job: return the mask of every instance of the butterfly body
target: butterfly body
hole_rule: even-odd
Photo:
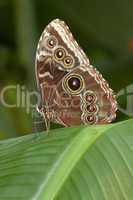
[[[99,72],[92,66],[90,64],[89,60],[86,55],[81,48],[77,43],[70,32],[68,27],[62,20],[56,19],[47,26],[42,34],[38,44],[36,56],[36,75],[38,88],[40,89],[42,98],[42,103],[43,107],[39,110],[44,114],[45,121],[52,121],[61,124],[65,126],[70,126],[82,124],[100,124],[109,123],[115,118],[116,114],[116,101],[112,89],[110,89],[108,84]]]

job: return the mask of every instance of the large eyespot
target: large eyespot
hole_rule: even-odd
[[[63,61],[64,62],[64,66],[68,68],[72,68],[73,66],[73,58],[70,56],[66,56]]]
[[[62,48],[57,48],[55,51],[54,55],[56,60],[60,61],[64,59],[65,55],[66,54],[64,49]]]
[[[55,37],[51,36],[52,37],[48,38],[47,42],[47,46],[50,48],[54,48],[57,44],[57,41]]]
[[[84,81],[82,77],[83,76],[81,76],[78,74],[70,74],[64,78],[63,81],[63,87],[66,91],[68,93],[72,95],[79,95],[82,91],[84,88]]]
[[[84,124],[88,124],[91,125],[97,123],[98,119],[99,118],[95,115],[87,115],[83,114],[81,117],[82,120]]]

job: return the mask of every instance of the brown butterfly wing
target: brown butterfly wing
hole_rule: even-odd
[[[56,118],[55,118],[58,123],[61,123],[67,126],[77,125],[82,123],[89,124],[95,124],[93,123],[101,124],[108,123],[112,121],[115,117],[116,108],[116,104],[114,96],[106,81],[98,74],[94,68],[91,69],[91,73],[94,73],[94,76],[90,75],[87,65],[83,67],[80,67],[75,69],[69,73],[64,76],[61,83],[57,85],[56,91],[57,95],[55,97],[54,105],[54,109],[56,114]],[[80,77],[83,82],[84,82],[83,87],[80,92],[79,90],[77,94],[70,93],[72,92],[67,88],[72,85],[67,85],[67,80],[69,80],[75,76]]]
[[[36,65],[35,65],[37,84],[39,89],[41,87],[42,96],[43,100],[46,104],[52,104],[52,100],[48,101],[51,96],[52,91],[54,91],[54,88],[57,84],[67,72],[76,67],[80,65],[80,60],[77,55],[73,52],[73,48],[77,49],[75,48],[77,47],[69,48],[69,43],[72,43],[71,39],[72,36],[68,38],[65,37],[68,35],[69,31],[66,25],[62,21],[58,20],[54,20],[46,27],[40,38],[37,49],[36,56]],[[55,51],[59,49],[60,47],[65,53],[66,55],[66,49],[70,48],[69,49],[69,56],[71,55],[72,60],[73,58],[73,63],[71,67],[72,68],[64,68],[64,63],[59,60],[56,60],[55,55]],[[52,47],[52,43],[50,43],[53,39],[53,45]],[[64,34],[64,38],[63,38],[61,34]],[[59,28],[62,31],[58,31]],[[62,32],[65,31],[65,33]],[[45,95],[44,93],[45,90]]]
[[[100,123],[108,123],[112,121],[115,117],[116,107],[116,103],[115,98],[112,91],[109,87],[107,83],[95,68],[90,65],[88,59],[83,51],[74,39],[68,28],[65,23],[59,20],[54,20],[47,26],[42,35],[39,42],[37,50],[36,61],[36,74],[38,87],[41,88],[42,101],[47,107],[43,112],[52,112],[52,116],[49,117],[50,120],[57,122],[66,126],[70,126],[79,124],[83,123],[87,124]],[[76,83],[81,86],[79,88],[74,84]]]

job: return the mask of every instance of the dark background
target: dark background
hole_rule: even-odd
[[[35,53],[38,40],[45,26],[52,20],[56,18],[64,19],[69,26],[78,43],[82,46],[89,58],[91,63],[98,68],[98,69],[108,81],[116,93],[129,85],[133,82],[133,0],[113,0],[109,1],[105,0],[97,1],[99,0],[70,0],[60,0],[56,1],[44,0],[0,0],[0,91],[2,91],[3,87],[9,85],[14,85],[18,84],[25,85],[29,90],[33,90],[36,88],[34,68]],[[27,115],[25,108],[7,108],[0,103],[0,139],[18,136],[31,133],[31,114]],[[6,93],[6,100],[11,103],[16,102],[16,91],[10,91]],[[117,121],[129,118],[118,111]],[[124,106],[124,97],[120,101]]]

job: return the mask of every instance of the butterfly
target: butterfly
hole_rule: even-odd
[[[43,116],[46,127],[46,129],[50,129],[50,122],[54,122],[60,124],[64,126],[73,126],[82,124],[86,124],[90,125],[95,124],[104,124],[109,123],[114,120],[116,116],[117,104],[115,96],[112,90],[107,82],[97,70],[90,64],[89,60],[84,52],[81,47],[77,43],[65,22],[59,19],[55,19],[50,23],[46,26],[41,36],[38,44],[36,53],[35,70],[36,74],[37,86],[41,94],[41,105],[37,106],[37,111]]]

